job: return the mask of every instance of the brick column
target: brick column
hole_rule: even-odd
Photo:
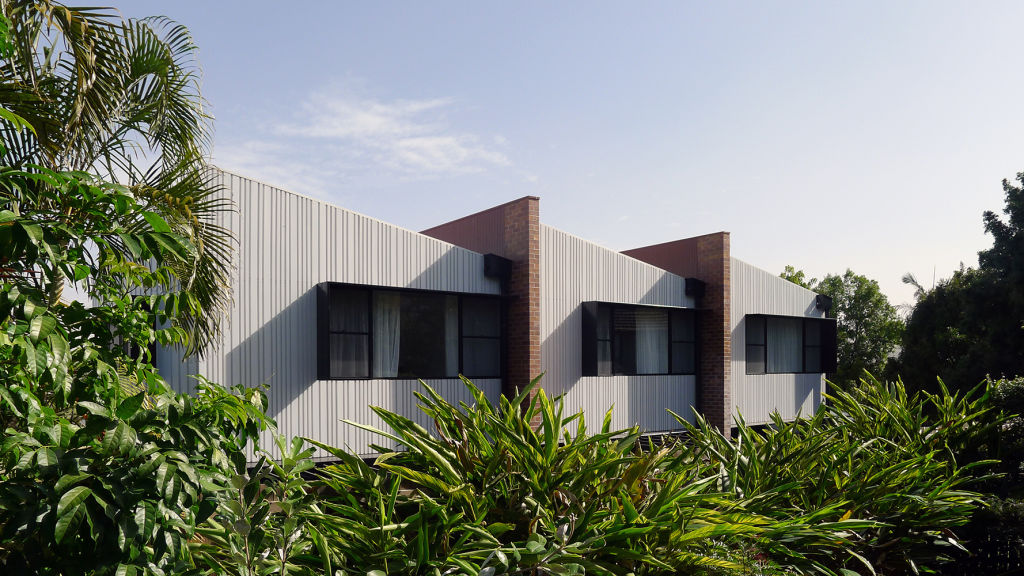
[[[509,305],[506,337],[507,347],[507,377],[503,384],[503,392],[511,398],[516,388],[523,389],[541,371],[540,300],[540,238],[539,199],[535,197],[525,197],[505,205],[504,210],[504,256],[513,262],[508,282]]]
[[[727,232],[698,237],[697,242],[697,277],[704,281],[706,285],[702,306],[705,310],[701,317],[699,336],[700,358],[699,395],[699,411],[715,426],[728,436],[732,426],[731,364],[730,295],[730,238]]]

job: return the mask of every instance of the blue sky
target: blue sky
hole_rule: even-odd
[[[1024,2],[506,2],[323,2],[283,3],[136,0],[118,6],[126,16],[164,14],[190,27],[200,48],[204,94],[216,119],[214,161],[221,167],[416,230],[526,195],[540,195],[542,222],[618,250],[723,230],[731,231],[733,256],[777,273],[788,263],[817,277],[850,269],[878,280],[895,305],[912,299],[899,277],[909,270],[927,286],[964,264],[976,266],[976,252],[991,245],[982,227],[982,212],[1004,207],[1001,180],[1024,170],[1024,55],[1019,42]]]

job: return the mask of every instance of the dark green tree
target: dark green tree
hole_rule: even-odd
[[[951,389],[963,389],[975,386],[988,375],[997,378],[1024,375],[1024,188],[1004,179],[1006,221],[991,211],[984,212],[985,231],[993,236],[993,247],[979,252],[979,268],[963,268],[921,295],[907,322],[899,370],[910,387],[931,390],[937,389],[936,376],[941,377]],[[1015,181],[1024,183],[1024,173],[1018,173]]]
[[[854,383],[862,376],[865,370],[874,374],[881,374],[900,341],[903,325],[895,309],[881,291],[876,281],[848,270],[842,275],[829,274],[819,281],[813,278],[808,280],[805,273],[787,265],[781,277],[823,295],[831,297],[834,302],[828,316],[837,320],[837,330],[838,370],[831,378],[835,383]]]

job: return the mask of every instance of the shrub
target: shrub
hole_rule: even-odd
[[[992,461],[957,462],[958,454],[988,437],[992,425],[986,417],[992,410],[988,394],[937,394],[921,393],[908,396],[902,382],[883,384],[868,377],[857,386],[835,391],[814,417],[787,422],[775,415],[772,424],[758,431],[740,421],[736,438],[728,439],[701,419],[690,429],[693,452],[680,458],[700,463],[704,474],[716,474],[721,488],[733,495],[738,509],[771,517],[780,524],[766,534],[765,551],[780,564],[804,572],[834,572],[863,571],[887,573],[917,572],[949,560],[951,552],[961,547],[952,529],[964,525],[982,502],[982,495],[964,488],[976,481],[975,470],[991,465]]]

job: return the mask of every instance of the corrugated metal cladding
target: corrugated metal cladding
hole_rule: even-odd
[[[746,331],[744,316],[748,314],[769,314],[819,318],[825,315],[815,308],[815,293],[766,271],[732,257],[731,262],[732,391],[732,395],[735,408],[749,424],[761,424],[769,422],[769,415],[777,410],[784,419],[791,420],[800,415],[812,415],[820,404],[824,386],[824,376],[819,374],[775,374],[749,375],[745,373]]]
[[[622,303],[693,307],[693,299],[685,296],[685,280],[661,269],[542,224],[540,248],[541,272],[541,355],[544,387],[554,393],[565,393],[565,413],[570,414],[582,410],[591,430],[599,429],[607,410],[614,405],[613,427],[619,429],[637,424],[646,431],[664,431],[677,429],[681,426],[666,412],[666,408],[692,419],[691,407],[695,401],[695,376],[637,376],[581,377],[582,320],[581,303],[592,300]]]
[[[379,427],[383,424],[369,411],[369,406],[380,406],[424,422],[412,394],[419,384],[412,380],[317,381],[316,376],[316,284],[326,281],[471,293],[500,294],[500,282],[484,276],[483,255],[325,203],[225,172],[218,175],[227,195],[238,211],[221,215],[221,223],[236,232],[238,242],[232,304],[220,341],[197,362],[191,359],[184,367],[175,351],[159,351],[156,365],[175,389],[188,393],[193,388],[189,373],[199,373],[220,384],[269,385],[270,416],[278,421],[279,432],[289,437],[302,436],[369,455],[371,443],[388,446],[388,442],[340,422],[347,419]],[[452,401],[471,401],[459,380],[435,380],[430,384]],[[500,379],[476,382],[495,402],[500,394]],[[269,438],[263,439],[264,446],[273,446]]]

